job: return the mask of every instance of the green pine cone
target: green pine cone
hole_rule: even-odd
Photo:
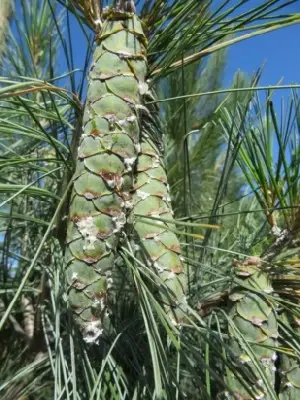
[[[140,22],[136,16],[112,10],[107,15],[97,39],[97,43],[88,80],[88,89],[83,121],[83,131],[79,148],[69,215],[67,239],[66,266],[69,300],[75,319],[79,326],[86,342],[95,342],[109,323],[109,290],[113,285],[113,270],[119,239],[126,221],[127,215],[132,205],[131,194],[133,187],[133,171],[140,146],[140,126],[138,109],[141,102],[141,94],[144,90],[147,67],[146,58],[146,41]]]
[[[280,248],[275,241],[275,252],[269,256],[269,261],[278,266],[272,276],[272,282],[275,292],[279,295],[283,302],[278,313],[278,318],[280,322],[279,329],[279,346],[284,351],[278,351],[279,360],[278,364],[279,380],[279,400],[297,400],[300,396],[300,368],[299,351],[296,341],[291,340],[291,333],[300,336],[300,320],[297,308],[289,305],[299,302],[299,292],[300,285],[299,262],[300,248],[299,233],[297,230],[293,230],[285,238],[286,242],[281,241]]]
[[[133,197],[134,205],[132,212],[132,219],[134,226],[134,240],[139,243],[142,251],[146,256],[147,263],[156,273],[158,277],[160,297],[171,320],[176,324],[183,321],[186,311],[187,278],[185,273],[181,255],[180,245],[176,234],[172,232],[175,228],[167,177],[164,166],[162,153],[159,144],[148,129],[144,126],[141,135],[141,150],[137,160],[137,173],[135,183],[135,192]],[[167,220],[167,222],[159,220],[159,218]],[[159,129],[154,129],[154,132],[159,132]],[[143,120],[147,120],[147,114]]]
[[[289,344],[284,341],[284,333],[280,344],[290,353],[279,353],[280,362],[279,363],[280,383],[279,400],[296,400],[300,398],[300,363],[298,358],[294,350],[290,348]],[[300,336],[299,321],[296,317],[291,315],[290,313],[286,312],[281,316],[281,320],[284,325],[289,327]]]
[[[235,265],[235,269],[236,279],[232,288],[229,298],[231,302],[230,316],[234,324],[242,338],[241,341],[237,340],[237,334],[234,328],[229,325],[229,337],[228,344],[234,355],[241,364],[237,367],[241,372],[241,377],[245,382],[246,386],[250,388],[255,397],[251,397],[245,387],[239,380],[235,373],[230,371],[227,377],[227,384],[235,395],[235,398],[228,394],[227,398],[252,399],[268,399],[267,392],[266,383],[259,373],[256,363],[260,366],[268,385],[274,389],[275,379],[275,370],[276,350],[278,335],[278,329],[276,316],[273,306],[264,296],[270,294],[273,290],[269,280],[268,274],[263,271],[259,264],[259,259],[255,257],[250,257],[250,259],[242,264]],[[247,347],[256,359],[256,362],[252,360],[246,349]]]

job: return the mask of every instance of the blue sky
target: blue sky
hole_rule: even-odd
[[[296,83],[300,83],[300,23],[286,28],[281,29],[243,41],[228,47],[228,56],[226,69],[226,73],[224,79],[224,86],[228,87],[236,71],[239,69],[251,76],[264,62],[265,64],[264,72],[259,85],[275,85],[283,77],[283,84]],[[75,66],[82,67],[86,49],[86,43],[78,26],[77,21],[71,24],[73,30],[72,35],[76,44],[74,54]],[[243,6],[238,8],[238,14],[246,10],[265,3],[265,0],[247,0]],[[300,0],[298,0],[293,4],[289,5],[279,12],[282,14],[300,13]],[[231,0],[229,4],[231,6],[238,3],[241,0]],[[213,5],[216,6],[224,1],[222,0],[214,0]]]
[[[224,87],[229,86],[236,71],[239,69],[251,76],[264,62],[265,64],[264,71],[259,85],[274,85],[283,78],[283,84],[296,83],[300,83],[300,23],[292,26],[275,31],[246,40],[233,45],[228,48],[228,56],[226,69],[226,73],[224,77]],[[87,43],[83,37],[77,23],[71,18],[72,36],[76,44],[74,54],[75,68],[81,68],[84,60]],[[238,8],[238,14],[251,8],[264,4],[266,0],[246,0],[244,5]],[[300,13],[300,0],[297,1],[280,11],[281,14]],[[240,0],[230,0],[227,7],[232,6],[240,2]],[[212,3],[215,7],[224,2],[224,0],[214,0]],[[66,66],[62,56],[60,63],[62,69],[66,70]],[[17,11],[18,9],[18,0],[17,2]]]
[[[263,75],[260,83],[263,85],[270,85],[275,84],[284,77],[283,84],[296,83],[300,83],[300,24],[295,25],[252,38],[236,44],[230,47],[228,53],[228,62],[226,72],[225,83],[229,83],[236,70],[240,69],[250,75],[261,65],[266,62]],[[300,0],[296,0],[298,1],[284,9],[284,14],[300,12]],[[262,4],[263,0],[249,0],[247,7]]]

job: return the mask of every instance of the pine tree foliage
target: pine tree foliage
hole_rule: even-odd
[[[258,87],[262,68],[250,79],[238,73],[229,89],[222,88],[227,48],[233,43],[299,22],[299,14],[289,15],[285,8],[291,1],[277,0],[263,1],[256,5],[241,1],[158,0],[101,2],[92,0],[21,0],[15,2],[4,52],[1,57],[0,119],[0,337],[2,348],[0,359],[0,397],[4,399],[259,399],[298,399],[300,387],[299,348],[299,96],[297,84],[286,87],[280,109],[276,100],[279,87]],[[96,340],[84,340],[86,325],[97,325]]]
[[[9,0],[4,0],[1,2],[0,9],[0,22],[1,26],[0,31],[0,57],[5,48],[7,30],[9,25],[9,20],[11,9],[11,1]]]

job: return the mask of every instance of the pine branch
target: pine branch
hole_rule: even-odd
[[[0,59],[1,61],[1,56],[3,52],[5,49],[6,39],[6,35],[9,23],[9,20],[12,9],[11,4],[11,0],[1,0],[0,5]]]

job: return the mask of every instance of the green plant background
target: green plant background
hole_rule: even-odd
[[[180,0],[169,2],[163,0],[137,2],[137,13],[141,18],[148,41],[148,61],[150,84],[157,96],[145,100],[145,106],[159,123],[151,122],[151,134],[166,167],[175,220],[169,227],[180,243],[187,284],[188,305],[182,310],[184,320],[179,326],[172,323],[164,298],[177,294],[172,285],[163,285],[148,264],[146,256],[135,253],[136,238],[126,234],[117,250],[116,266],[121,289],[114,290],[114,320],[103,340],[91,345],[84,343],[77,325],[73,320],[65,277],[65,239],[72,178],[76,162],[87,88],[87,78],[94,47],[94,28],[90,14],[92,1],[42,0],[19,0],[12,4],[11,13],[5,11],[6,30],[0,31],[1,52],[0,123],[0,335],[2,352],[0,358],[0,398],[7,399],[188,399],[256,398],[297,400],[300,388],[299,351],[299,126],[299,85],[269,82],[263,66],[250,76],[240,71],[233,75],[229,89],[223,87],[229,45],[256,36],[257,41],[262,35],[300,22],[299,14],[288,14],[284,7],[290,2],[279,0],[257,2]],[[86,52],[77,60],[78,33],[74,36],[74,30],[80,32],[80,45]],[[157,216],[158,223],[164,223],[163,216]],[[277,101],[279,90],[283,101]]]

